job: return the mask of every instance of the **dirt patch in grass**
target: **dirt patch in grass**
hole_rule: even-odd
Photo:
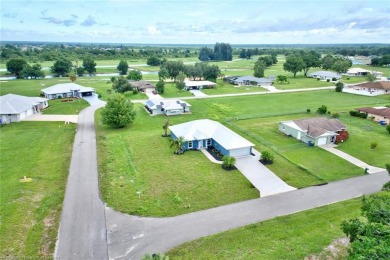
[[[333,259],[331,260],[346,259],[348,255],[348,253],[349,239],[345,237],[341,238],[338,238],[332,241],[332,243],[326,247],[324,249],[321,253],[315,255],[311,255],[307,257],[305,257],[305,260],[328,260]]]

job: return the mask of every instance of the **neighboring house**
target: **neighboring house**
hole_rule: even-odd
[[[371,59],[370,57],[362,56],[349,56],[348,59],[351,60],[352,64],[355,65],[371,65]]]
[[[216,84],[216,83],[209,81],[194,81],[186,80],[184,90],[193,90],[195,89],[200,90],[204,88],[213,88]]]
[[[149,82],[144,80],[136,81],[129,80],[128,82],[135,88],[140,92],[147,93],[152,93],[156,91],[156,86]]]
[[[224,155],[238,157],[251,155],[254,144],[250,142],[226,127],[215,121],[207,119],[201,119],[180,124],[169,127],[171,133],[171,137],[175,140],[179,137],[183,137],[184,141],[183,150],[196,150],[212,146],[218,150]]]
[[[1,123],[18,122],[23,119],[30,115],[38,113],[44,108],[48,107],[48,99],[39,97],[29,97],[12,94],[8,94],[0,97],[0,113]]]
[[[324,80],[328,80],[328,79],[332,81],[335,77],[336,80],[340,80],[341,79],[341,75],[335,72],[327,71],[315,71],[317,72],[310,73],[309,72],[308,77],[319,78],[317,79]]]
[[[366,107],[364,108],[360,108],[356,109],[357,111],[362,112],[367,114],[367,118],[371,119],[377,122],[383,122],[387,124],[388,126],[390,123],[390,108],[386,107]]]
[[[147,101],[146,100],[145,109],[152,115],[178,115],[186,113],[190,113],[190,109],[191,105],[188,103],[184,101],[178,100],[169,100],[155,99],[151,99]]]
[[[366,76],[370,73],[377,77],[382,77],[383,75],[383,73],[378,71],[373,71],[367,70],[360,68],[350,68],[346,73],[347,76]]]
[[[79,85],[75,83],[65,83],[61,84],[57,84],[47,88],[41,90],[41,92],[46,98],[51,99],[63,98],[72,97],[80,98],[84,96],[91,96],[95,93],[95,89],[94,88],[86,87]]]
[[[224,81],[229,83],[232,84],[240,86],[272,86],[275,79],[274,77],[270,78],[259,78],[252,76],[233,76],[231,77],[226,77],[225,76]]]
[[[374,96],[386,94],[390,94],[390,81],[377,81],[373,82],[369,82],[353,85],[348,86],[343,88],[343,92],[362,95],[369,96]]]
[[[287,135],[295,138],[310,145],[316,146],[330,144],[336,142],[336,137],[343,132],[345,132],[346,127],[337,119],[330,119],[322,117],[314,118],[287,121],[279,122],[279,131],[280,131]]]

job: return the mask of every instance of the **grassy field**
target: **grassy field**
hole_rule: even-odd
[[[13,259],[21,259],[27,257],[34,259],[51,258],[53,254],[57,235],[61,210],[75,131],[75,125],[60,125],[56,122],[23,122],[10,124],[0,129],[0,206],[0,258]],[[31,182],[19,182],[24,177],[32,178]]]
[[[285,259],[305,259],[305,257],[322,252],[324,248],[331,244],[333,240],[345,236],[341,230],[340,225],[342,221],[359,217],[360,213],[361,199],[355,199],[302,212],[291,215],[279,217],[274,219],[255,224],[188,242],[173,249],[166,253],[171,259]]]
[[[220,165],[211,162],[199,151],[187,152],[182,155],[175,155],[169,145],[169,138],[163,138],[162,124],[165,117],[151,117],[138,105],[138,113],[134,125],[118,130],[113,130],[101,124],[99,112],[96,116],[100,183],[100,188],[103,199],[109,206],[126,213],[139,215],[158,216],[170,216],[182,214],[258,197],[259,193],[240,172],[236,170],[227,172],[222,169]],[[173,124],[182,122],[195,117],[191,115],[172,117]],[[137,192],[142,192],[138,196]]]
[[[199,152],[188,152],[181,156],[174,155],[167,138],[161,138],[164,116],[150,117],[143,109],[141,105],[137,105],[138,112],[134,125],[120,130],[113,130],[101,125],[98,114],[97,125],[99,152],[99,168],[102,196],[109,205],[123,212],[140,215],[167,216],[181,214],[255,197],[259,196],[256,192],[239,172],[225,172],[210,162]],[[317,91],[311,92],[292,93],[207,99],[196,99],[187,101],[191,104],[192,114],[172,117],[172,125],[203,118],[209,118],[226,124],[226,119],[230,121],[227,126],[256,144],[256,149],[260,151],[274,149],[278,151],[275,155],[275,164],[267,166],[286,182],[295,187],[304,187],[363,174],[362,170],[318,148],[308,147],[296,140],[286,138],[277,132],[277,121],[297,117],[314,116],[313,112],[309,116],[304,112],[309,108],[314,111],[323,104],[327,105],[330,111],[345,112],[355,107],[387,104],[390,100],[390,96],[374,97],[355,96],[331,91]],[[141,197],[137,196],[137,191],[141,191]],[[232,192],[223,192],[227,188]]]

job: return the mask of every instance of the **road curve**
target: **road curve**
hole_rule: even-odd
[[[94,124],[94,112],[105,103],[99,105],[94,105],[85,109],[79,114],[77,130],[75,137],[65,196],[63,204],[62,213],[57,244],[55,252],[55,258],[63,260],[92,259],[108,259],[105,210],[104,204],[99,195],[96,144],[96,140]]]
[[[152,218],[131,216],[106,208],[108,239],[108,247],[110,259],[140,259],[146,254],[150,254],[164,252],[185,242],[243,226],[260,222],[280,216],[287,215],[354,198],[380,191],[383,184],[390,180],[386,170],[368,175],[333,182],[323,186],[310,187],[260,198],[178,216],[165,218]]]

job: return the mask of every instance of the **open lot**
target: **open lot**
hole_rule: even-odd
[[[11,259],[21,259],[27,256],[31,258],[40,259],[44,257],[53,257],[62,205],[72,149],[75,130],[75,125],[66,125],[55,122],[22,122],[10,124],[0,129],[0,191],[0,254],[2,258]],[[20,182],[24,177],[31,178],[31,182]]]
[[[321,253],[325,247],[331,244],[333,240],[345,236],[342,232],[340,226],[341,222],[348,219],[360,216],[361,199],[355,199],[302,212],[287,216],[280,217],[270,220],[199,239],[186,243],[175,248],[165,254],[174,259],[303,259],[311,255]]]

